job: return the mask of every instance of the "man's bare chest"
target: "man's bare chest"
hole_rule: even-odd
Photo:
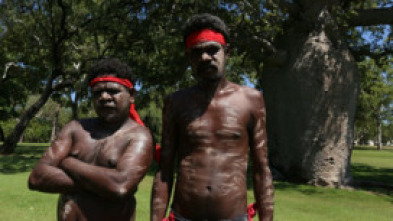
[[[179,116],[177,122],[181,133],[185,136],[191,139],[199,139],[204,138],[208,139],[231,140],[238,140],[247,135],[247,126],[250,119],[247,111],[242,108],[236,107],[229,105],[210,105],[206,108],[193,108],[185,109]]]
[[[80,137],[75,139],[76,141],[71,150],[71,155],[73,155],[79,159],[90,164],[102,166],[110,168],[115,168],[119,160],[125,149],[130,141],[129,136],[118,136],[114,135],[99,139],[95,139],[90,136],[86,135],[82,138]]]

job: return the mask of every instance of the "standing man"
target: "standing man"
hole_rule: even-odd
[[[222,220],[247,221],[247,167],[249,146],[253,165],[253,183],[258,216],[261,221],[271,221],[273,217],[273,183],[267,157],[267,142],[265,126],[265,109],[262,94],[257,90],[230,82],[225,77],[226,61],[229,55],[229,32],[224,22],[218,17],[208,14],[200,14],[192,17],[186,22],[184,30],[184,38],[190,63],[197,85],[193,87],[175,92],[166,99],[163,111],[163,139],[159,169],[154,180],[151,205],[151,221],[161,221],[166,214],[171,194],[175,170],[177,174],[171,211],[176,221],[218,221]]]
[[[64,127],[40,160],[33,170],[29,178],[29,189],[52,193],[60,193],[58,208],[58,220],[67,221],[131,221],[135,220],[135,211],[136,203],[134,195],[140,182],[145,175],[151,163],[153,156],[153,146],[151,134],[148,129],[130,118],[136,113],[133,107],[135,92],[130,68],[116,59],[104,59],[97,63],[90,72],[90,83],[94,106],[98,117],[79,121],[73,121],[64,126]],[[138,121],[139,117],[133,118]]]

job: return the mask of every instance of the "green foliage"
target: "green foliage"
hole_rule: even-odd
[[[51,121],[43,118],[33,118],[30,123],[26,129],[23,136],[22,136],[24,141],[29,142],[46,142],[50,141],[51,135]],[[17,120],[10,118],[12,119],[10,119],[6,121],[0,121],[0,123],[4,131],[5,136],[6,136],[12,132],[13,128],[17,122]]]
[[[160,140],[162,99],[175,90],[189,86],[195,83],[188,65],[181,29],[184,22],[189,16],[196,13],[207,12],[218,15],[225,20],[231,31],[230,56],[228,63],[228,79],[243,84],[245,76],[260,89],[263,63],[272,52],[265,47],[266,41],[274,44],[287,27],[302,19],[308,22],[299,32],[314,25],[313,20],[303,18],[303,6],[299,7],[297,1],[250,0],[246,1],[212,1],[208,0],[194,1],[124,1],[120,0],[108,1],[73,1],[69,0],[57,1],[9,1],[0,3],[0,33],[7,26],[7,32],[0,35],[0,73],[4,72],[5,64],[9,62],[19,62],[23,66],[13,66],[9,69],[6,81],[0,81],[0,120],[5,121],[9,118],[20,117],[23,109],[27,108],[27,95],[40,93],[48,82],[49,77],[54,69],[60,71],[53,83],[60,84],[69,80],[73,85],[57,92],[52,99],[66,108],[68,116],[78,113],[80,118],[94,116],[94,112],[89,102],[86,75],[88,68],[95,59],[105,57],[117,57],[131,66],[141,88],[136,101],[138,110],[151,128],[156,139]],[[378,42],[388,46],[390,42],[385,36],[386,26],[376,26],[351,28],[346,21],[359,9],[389,6],[389,0],[359,0],[357,1],[340,1],[333,8],[345,41],[352,47],[360,47],[366,45],[378,52]],[[388,64],[388,58],[377,59],[379,65]],[[292,2],[294,7],[286,7],[284,3]],[[367,41],[366,36],[372,36],[373,42]],[[67,117],[61,124],[69,120]]]
[[[4,136],[7,136],[12,130],[14,126],[17,122],[17,119],[13,118],[9,118],[9,119],[2,121],[0,121],[0,124],[3,130],[4,134]]]
[[[51,137],[52,126],[52,122],[47,120],[43,118],[35,118],[33,119],[32,119],[25,131],[23,136],[23,140],[27,142],[40,143],[49,142]]]
[[[391,119],[392,115],[393,95],[393,69],[386,66],[381,67],[375,64],[375,61],[371,59],[367,59],[358,65],[360,74],[361,76],[360,91],[356,114],[356,131],[359,137],[363,137],[363,139],[373,139],[377,133],[377,127],[378,121],[382,121],[388,129],[392,123]]]

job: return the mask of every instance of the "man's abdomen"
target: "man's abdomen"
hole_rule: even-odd
[[[65,221],[102,221],[109,220],[130,221],[134,221],[135,209],[135,200],[133,197],[126,201],[122,200],[117,201],[111,200],[107,200],[102,198],[96,197],[92,197],[88,194],[80,194],[78,195],[60,195],[58,203],[58,220]]]
[[[216,157],[210,153],[209,156],[201,156],[201,155],[185,157],[180,164],[176,184],[176,190],[174,198],[173,209],[178,213],[188,219],[200,219],[204,218],[217,219],[229,219],[246,213],[247,198],[246,167],[246,161],[247,157],[239,157],[234,154],[230,155],[221,154],[221,157]]]

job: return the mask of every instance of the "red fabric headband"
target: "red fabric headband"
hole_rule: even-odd
[[[90,83],[90,87],[93,87],[96,83],[101,82],[115,82],[125,86],[128,88],[133,88],[133,84],[128,79],[113,77],[115,76],[101,76],[94,78]],[[135,104],[132,103],[130,106],[129,115],[131,119],[135,121],[139,124],[144,126],[144,124],[142,120],[140,118],[135,108]]]
[[[189,49],[189,48],[199,43],[208,41],[212,41],[220,43],[221,45],[225,45],[226,43],[224,36],[220,33],[214,30],[210,29],[202,29],[192,32],[186,39],[186,47],[188,51]]]
[[[125,86],[128,88],[133,88],[133,85],[130,80],[122,78],[118,78],[113,76],[101,76],[94,78],[90,83],[90,87],[93,87],[96,83],[101,82],[115,82]]]

